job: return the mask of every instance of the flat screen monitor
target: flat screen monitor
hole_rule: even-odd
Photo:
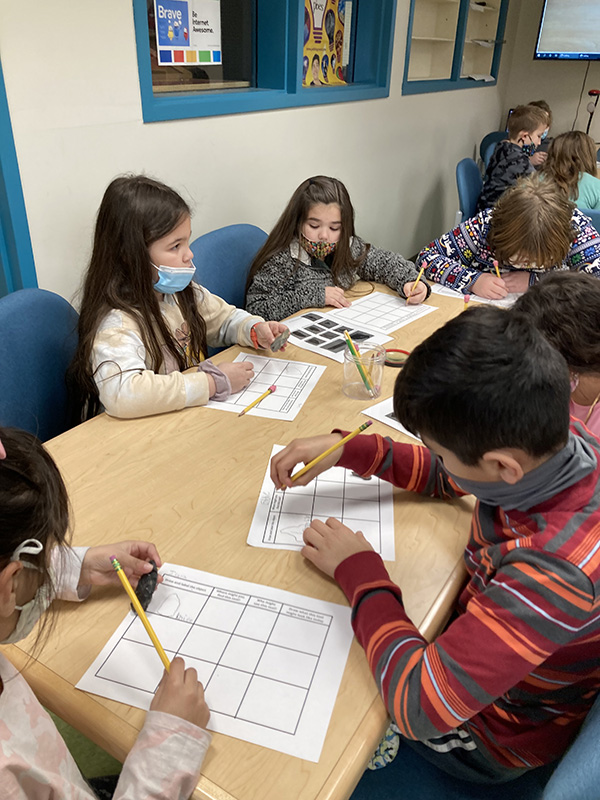
[[[600,0],[545,0],[542,13],[534,57],[540,59],[600,60]]]

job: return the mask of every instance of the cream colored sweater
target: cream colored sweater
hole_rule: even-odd
[[[125,312],[114,309],[108,313],[99,326],[92,349],[92,368],[101,403],[109,415],[122,418],[134,418],[205,404],[209,398],[209,386],[206,374],[202,372],[181,373],[169,352],[165,349],[164,361],[156,373],[151,367],[149,356],[144,347],[139,326],[134,317]],[[250,332],[253,325],[264,320],[231,305],[196,284],[191,284],[196,292],[198,309],[206,324],[208,346],[217,347],[235,344],[251,346]],[[162,295],[160,310],[169,330],[187,357],[190,367],[199,361],[189,354],[189,332],[174,295]]]

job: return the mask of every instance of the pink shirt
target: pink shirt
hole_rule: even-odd
[[[590,409],[590,406],[586,406],[580,405],[571,400],[570,405],[570,414],[574,417],[584,422],[586,426],[596,437],[600,439],[600,402],[597,402],[589,418],[586,422]]]

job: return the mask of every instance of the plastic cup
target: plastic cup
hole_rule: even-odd
[[[343,377],[342,391],[345,395],[353,399],[364,400],[374,399],[380,396],[384,364],[386,354],[384,346],[377,346],[361,350],[356,358],[347,346],[344,352]],[[366,388],[368,383],[370,388]]]

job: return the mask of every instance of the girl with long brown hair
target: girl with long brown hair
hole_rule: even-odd
[[[0,645],[21,641],[34,629],[54,598],[81,602],[89,594],[91,587],[120,584],[109,557],[115,555],[133,584],[152,569],[149,559],[162,564],[155,546],[145,541],[130,541],[87,548],[69,546],[69,504],[65,486],[55,462],[37,439],[23,430],[0,428],[0,641]],[[111,782],[115,797],[172,798],[188,797],[195,787],[210,738],[205,729],[210,714],[195,669],[186,670],[182,658],[174,658],[169,672],[164,672],[139,737],[126,758],[120,776]],[[3,797],[26,797],[32,800],[44,800],[49,797],[97,799],[94,788],[105,785],[103,779],[92,779],[88,786],[55,725],[22,677],[5,657],[0,654],[0,701],[2,708],[0,775]]]
[[[420,303],[430,294],[426,282],[415,283],[418,273],[413,263],[398,254],[380,249],[367,244],[355,234],[354,211],[347,189],[341,181],[327,176],[316,176],[306,180],[297,188],[264,245],[255,258],[248,276],[246,290],[246,308],[251,312],[279,320],[304,308],[329,306],[346,307],[350,304],[343,293],[360,279],[384,283],[395,290],[410,303]]]
[[[251,363],[221,363],[218,367],[205,359],[208,346],[240,345],[267,348],[287,327],[237,309],[193,282],[195,270],[189,245],[191,233],[190,208],[180,195],[166,185],[142,175],[118,177],[107,187],[97,217],[92,256],[84,282],[79,324],[79,344],[69,371],[69,382],[76,399],[76,413],[81,419],[94,415],[102,405],[109,414],[119,417],[137,417],[205,404],[210,398],[221,400],[247,386],[253,375]],[[197,367],[197,371],[181,374],[189,367]]]
[[[544,166],[542,174],[553,181],[565,192],[566,196],[582,209],[600,209],[600,180],[597,175],[597,148],[592,138],[583,132],[575,130],[561,134],[553,139],[548,150],[548,157]]]

